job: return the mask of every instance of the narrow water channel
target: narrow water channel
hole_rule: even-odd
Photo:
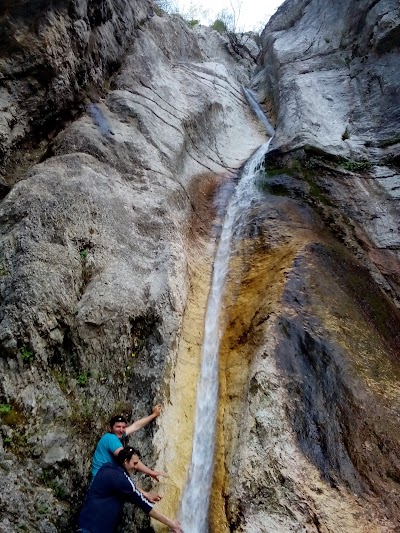
[[[208,529],[208,513],[213,472],[215,432],[218,402],[219,363],[218,359],[221,335],[220,318],[225,285],[227,280],[233,239],[237,233],[241,234],[241,226],[246,223],[246,215],[257,195],[256,182],[257,175],[263,171],[265,154],[267,153],[270,141],[268,141],[255,152],[246,163],[239,174],[239,182],[229,202],[215,258],[211,287],[207,304],[202,351],[202,360],[197,392],[195,423],[192,457],[187,484],[184,490],[181,505],[181,521],[185,533],[206,533]]]

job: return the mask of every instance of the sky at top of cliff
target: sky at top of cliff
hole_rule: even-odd
[[[197,4],[192,0],[176,0],[179,11],[185,14],[190,18],[198,19],[201,24],[211,25],[217,19],[219,14],[224,10],[231,14],[233,13],[235,17],[235,26],[237,31],[248,31],[252,30],[261,31],[269,19],[285,0],[265,0],[261,3],[260,0],[200,0]]]

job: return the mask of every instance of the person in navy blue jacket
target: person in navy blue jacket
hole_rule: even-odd
[[[135,486],[130,476],[135,471],[140,459],[135,450],[129,446],[121,450],[116,458],[117,464],[109,463],[104,464],[98,471],[91,484],[78,519],[78,533],[115,533],[121,518],[124,503],[129,502],[139,506],[145,513],[168,526],[173,533],[184,533],[179,522],[171,519],[154,509],[154,504],[162,499],[160,495],[143,491]]]

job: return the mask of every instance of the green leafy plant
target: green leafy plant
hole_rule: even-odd
[[[51,469],[43,469],[41,476],[41,480],[44,485],[52,490],[56,498],[60,500],[65,500],[67,495],[66,491],[62,484],[55,478],[55,472]]]
[[[40,477],[42,482],[47,486],[53,481],[54,476],[52,470],[48,469],[44,469],[42,472],[41,477]]]
[[[85,249],[80,251],[80,257],[82,260],[86,260],[86,259],[88,255],[88,250]]]
[[[227,28],[225,22],[220,19],[217,18],[213,23],[211,26],[212,29],[222,34],[226,32],[227,30]]]
[[[90,376],[90,373],[88,372],[82,372],[77,376],[76,381],[79,386],[82,387],[86,386],[87,383]]]
[[[66,500],[68,495],[66,490],[65,489],[59,482],[55,481],[54,481],[51,486],[55,496],[58,500]]]
[[[20,352],[23,361],[27,363],[30,363],[32,360],[34,356],[33,352],[30,350],[25,346],[25,345],[21,347]]]
[[[3,443],[6,448],[12,449],[13,453],[19,456],[24,456],[27,444],[27,440],[25,435],[17,434],[14,432],[13,436],[8,436],[3,438]]]
[[[43,504],[40,504],[36,506],[36,508],[37,512],[42,515],[46,515],[49,511],[49,507],[48,506]]]
[[[9,413],[12,409],[11,405],[7,404],[0,404],[0,414],[5,414]]]

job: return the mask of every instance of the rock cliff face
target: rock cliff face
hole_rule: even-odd
[[[192,31],[179,17],[157,16],[148,1],[20,1],[1,6],[0,71],[2,75],[0,141],[1,150],[0,263],[0,530],[6,531],[70,532],[87,484],[92,450],[110,415],[121,411],[135,419],[148,413],[154,401],[164,403],[162,417],[131,440],[142,450],[144,462],[170,473],[161,486],[161,510],[176,515],[190,462],[201,342],[216,239],[235,180],[236,169],[267,138],[242,97],[241,84],[249,82],[249,66],[232,58],[219,34],[203,28]],[[220,393],[215,469],[210,511],[210,532],[387,532],[399,530],[400,436],[400,300],[398,240],[399,125],[399,14],[398,2],[342,0],[329,6],[317,0],[287,0],[264,30],[262,60],[252,84],[276,125],[276,134],[249,213],[246,232],[234,240],[221,322]],[[139,512],[133,521],[127,516],[123,531],[153,531]]]
[[[217,32],[191,31],[182,19],[155,16],[148,2],[95,2],[23,3],[3,9],[4,44],[1,67],[5,81],[2,132],[5,183],[12,188],[1,203],[1,309],[0,313],[2,438],[0,479],[1,491],[0,526],[1,531],[69,531],[86,487],[93,447],[111,413],[123,411],[136,418],[146,415],[155,401],[164,402],[167,419],[182,323],[190,286],[190,265],[207,252],[204,235],[211,228],[213,191],[265,138],[241,94],[241,84],[249,79],[247,67],[236,62],[226,51],[224,42]],[[152,428],[144,430],[138,440],[146,462],[153,465]],[[182,436],[190,455],[174,461],[182,470],[180,481],[182,485],[190,457],[191,435]],[[167,429],[165,439],[157,438],[160,448],[166,447],[172,428]],[[182,417],[192,420],[191,405],[183,406]],[[140,515],[136,526],[126,526],[126,531],[142,528]],[[42,161],[26,170],[27,161]],[[173,397],[173,403],[183,403],[181,398]]]
[[[399,527],[400,408],[399,369],[399,205],[396,191],[400,183],[399,166],[399,75],[394,65],[398,63],[400,51],[399,31],[400,17],[398,2],[376,1],[323,3],[316,0],[286,1],[264,30],[262,60],[252,85],[276,124],[276,134],[267,162],[264,202],[254,217],[258,224],[244,244],[246,263],[239,290],[240,312],[234,308],[228,310],[230,328],[225,332],[223,358],[226,366],[222,379],[225,402],[221,403],[219,476],[214,485],[214,531],[397,531]]]

